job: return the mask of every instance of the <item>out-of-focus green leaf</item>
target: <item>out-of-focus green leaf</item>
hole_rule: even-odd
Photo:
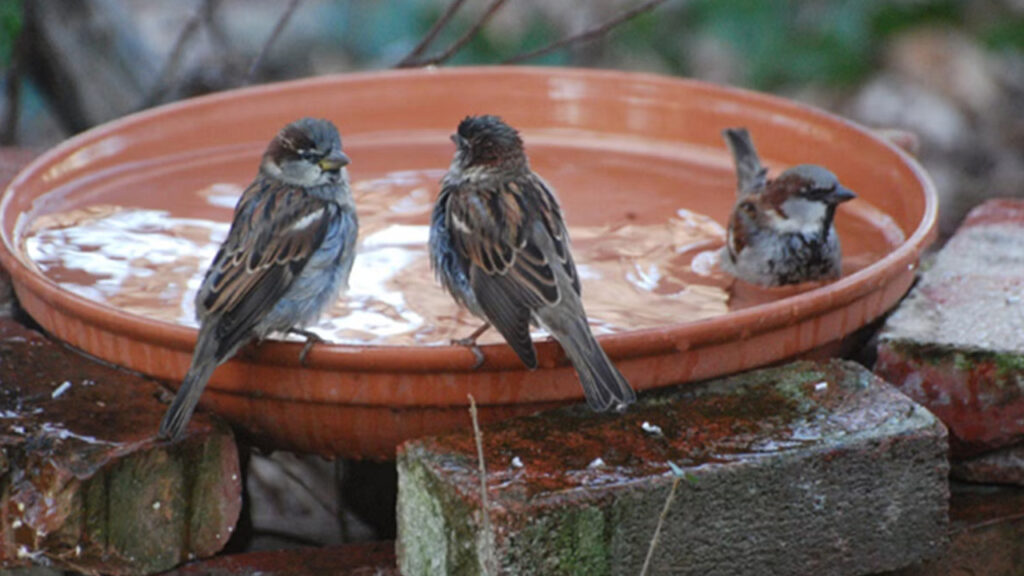
[[[0,0],[0,66],[6,68],[10,63],[13,52],[14,44],[20,32],[22,25],[22,4],[21,0]]]

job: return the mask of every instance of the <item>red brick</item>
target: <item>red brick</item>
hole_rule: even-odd
[[[154,382],[92,361],[9,319],[0,319],[0,450],[0,566],[9,567],[38,562],[90,573],[119,574],[147,574],[166,569],[194,557],[210,556],[220,550],[231,534],[240,512],[241,494],[237,451],[230,430],[199,414],[182,442],[171,444],[155,439],[165,405],[157,399],[162,391]]]
[[[879,339],[876,372],[937,415],[948,427],[955,455],[968,456],[1016,443],[1024,436],[1024,200],[994,200],[975,208],[896,312],[888,319]]]

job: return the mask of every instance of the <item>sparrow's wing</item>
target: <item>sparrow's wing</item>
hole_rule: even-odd
[[[722,132],[733,155],[737,174],[737,194],[741,199],[764,188],[766,184],[767,169],[762,166],[758,155],[748,131],[744,128],[728,128]]]
[[[237,208],[230,232],[205,277],[196,306],[208,317],[217,317],[218,359],[224,356],[251,336],[251,331],[285,293],[323,241],[332,219],[337,216],[338,207],[334,204],[312,196],[297,188],[265,182],[261,177],[246,190]]]
[[[568,237],[556,199],[539,178],[531,177],[501,184],[495,189],[478,190],[479,182],[468,184],[473,189],[450,191],[447,215],[453,248],[468,265],[470,284],[477,301],[488,320],[505,338],[528,367],[536,367],[536,357],[529,332],[531,313],[539,308],[557,304],[561,299],[559,275],[566,276],[574,290],[579,291],[579,281],[568,247]]]

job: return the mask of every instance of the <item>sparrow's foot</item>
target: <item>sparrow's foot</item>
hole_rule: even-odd
[[[314,332],[296,328],[293,328],[288,331],[289,333],[305,337],[306,341],[301,352],[299,357],[301,366],[305,367],[308,354],[314,345],[318,343],[323,343],[324,339]]]
[[[464,338],[451,340],[451,344],[468,348],[474,356],[475,361],[471,369],[476,370],[484,363],[485,357],[477,343],[477,339],[490,328],[490,323],[485,323],[469,336]]]

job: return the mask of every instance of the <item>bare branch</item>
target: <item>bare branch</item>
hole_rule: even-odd
[[[480,558],[482,573],[486,576],[492,576],[497,573],[492,540],[493,536],[491,528],[489,512],[489,503],[486,479],[487,475],[482,444],[482,433],[479,426],[477,408],[474,397],[469,393],[468,398],[470,405],[469,409],[471,417],[478,460],[478,466],[480,478],[481,505],[483,520],[483,550]]]
[[[677,489],[682,478],[677,475],[673,480],[670,491],[663,506],[656,525],[655,531],[649,544],[649,546],[641,572],[641,576],[647,576],[651,565],[654,553],[657,547],[661,532],[667,516],[676,495]]]
[[[143,101],[141,108],[147,108],[153,106],[159,102],[163,89],[176,74],[185,46],[198,29],[200,24],[205,20],[210,18],[221,0],[203,0],[201,4],[188,20],[182,29],[156,81]]]
[[[574,44],[592,40],[607,34],[616,27],[644,13],[648,12],[668,0],[649,0],[639,5],[625,11],[613,18],[577,34],[562,39],[540,48],[512,56],[502,62],[506,64],[520,63],[569,46]]]
[[[284,29],[302,0],[290,0],[288,5],[280,17],[268,38],[267,38],[258,54],[254,59],[246,75],[243,85],[247,85],[251,83],[267,54],[270,48]]]
[[[431,28],[409,54],[396,64],[396,68],[401,68],[415,66],[416,62],[427,48],[465,2],[465,0],[453,0],[445,11],[435,22]]]
[[[491,4],[475,23],[457,40],[452,44],[442,53],[425,60],[409,63],[408,66],[425,66],[441,64],[449,59],[465,46],[479,31],[487,22],[502,6],[506,0],[494,0]]]

